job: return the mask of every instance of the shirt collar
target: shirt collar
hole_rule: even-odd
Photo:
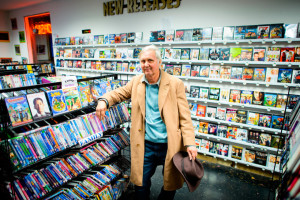
[[[161,79],[161,72],[160,70],[160,75],[158,81],[156,83],[152,84],[149,83],[145,76],[145,73],[143,76],[141,80],[141,82],[145,82],[147,84],[152,85],[156,85],[157,84],[159,86]]]

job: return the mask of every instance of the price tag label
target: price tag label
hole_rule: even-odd
[[[77,87],[78,85],[76,76],[64,76],[66,77],[62,77],[62,89],[72,87]]]

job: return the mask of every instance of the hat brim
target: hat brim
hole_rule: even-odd
[[[202,178],[201,178],[194,184],[193,184],[189,181],[187,179],[183,173],[182,166],[182,164],[181,163],[184,158],[188,157],[188,154],[189,153],[180,151],[181,152],[176,153],[173,157],[173,162],[175,166],[181,174],[183,177],[187,185],[190,192],[191,192],[195,191],[197,187],[198,187],[200,183]],[[203,167],[201,163],[198,159],[195,159],[195,164],[201,169],[200,172],[201,172],[200,176],[203,177],[204,173],[204,171]]]

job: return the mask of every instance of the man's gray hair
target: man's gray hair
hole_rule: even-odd
[[[154,45],[148,45],[150,46],[145,46],[142,50],[139,55],[139,59],[142,54],[143,53],[147,51],[155,51],[156,58],[157,58],[159,62],[162,61],[161,54],[159,48],[158,48]]]

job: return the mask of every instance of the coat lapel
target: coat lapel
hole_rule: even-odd
[[[167,73],[162,70],[161,71],[161,80],[159,88],[159,93],[158,100],[159,110],[162,117],[162,109],[165,103],[167,95],[169,91],[169,85],[170,79]]]
[[[145,100],[146,90],[145,83],[139,82],[139,84],[137,90],[138,101],[142,114],[145,120]]]

